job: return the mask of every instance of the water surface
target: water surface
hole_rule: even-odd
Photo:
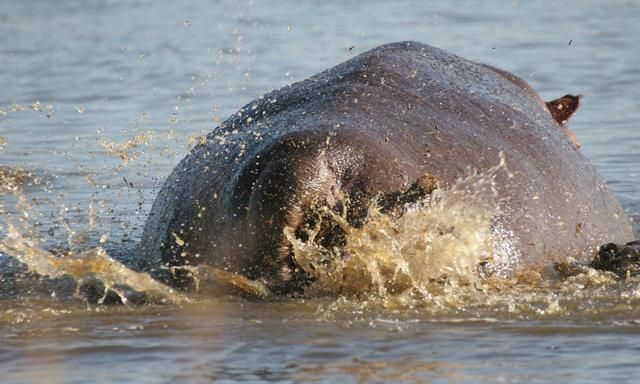
[[[8,234],[10,222],[22,237],[49,251],[80,253],[102,245],[108,254],[124,262],[134,256],[146,217],[156,192],[172,168],[203,135],[244,104],[270,90],[303,79],[380,44],[400,40],[416,40],[508,70],[526,79],[547,101],[570,92],[584,94],[583,105],[570,124],[582,143],[582,151],[603,175],[637,226],[640,217],[640,139],[636,131],[640,78],[638,46],[640,7],[636,2],[462,2],[454,4],[439,2],[199,2],[168,4],[142,1],[8,2],[0,13],[0,189],[2,237]],[[87,303],[75,296],[73,282],[28,275],[18,282],[6,273],[0,282],[0,377],[4,383],[280,381],[373,382],[401,381],[408,382],[632,382],[638,370],[639,282],[586,271],[570,278],[539,270],[505,281],[458,287],[445,283],[420,303],[393,298],[364,300],[322,299],[263,302],[233,297],[214,298],[196,297],[192,303],[112,306]],[[7,256],[0,256],[0,267],[20,275],[26,268]]]

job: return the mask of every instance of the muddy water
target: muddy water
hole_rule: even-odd
[[[381,43],[409,39],[427,42],[466,57],[510,70],[528,80],[548,100],[569,92],[585,94],[583,106],[571,122],[585,153],[605,177],[633,220],[640,221],[640,141],[637,131],[640,72],[637,68],[640,6],[632,2],[581,2],[573,6],[534,2],[468,2],[454,6],[409,1],[401,4],[324,2],[250,2],[167,4],[110,1],[70,4],[13,2],[4,5],[0,17],[0,234],[3,239],[0,262],[0,383],[281,381],[530,382],[635,382],[638,363],[640,281],[577,268],[561,275],[550,266],[509,277],[472,278],[467,275],[443,278],[394,273],[403,265],[386,263],[385,243],[357,243],[369,266],[365,290],[346,284],[339,297],[270,301],[254,300],[261,290],[245,281],[228,282],[246,294],[221,298],[175,292],[129,269],[151,203],[165,176],[201,137],[243,104],[270,90],[307,77]],[[373,270],[398,278],[393,287],[377,284]],[[125,300],[126,305],[106,304]]]

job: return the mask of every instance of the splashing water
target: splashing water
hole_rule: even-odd
[[[97,300],[98,305],[104,303],[109,293],[115,293],[123,304],[128,304],[132,299],[132,294],[145,293],[144,302],[173,303],[181,303],[188,300],[185,296],[151,278],[148,274],[133,271],[112,258],[100,247],[88,250],[78,254],[68,254],[62,257],[58,257],[40,248],[32,242],[22,237],[13,227],[9,226],[9,235],[0,244],[0,252],[16,257],[19,261],[27,265],[29,270],[42,277],[55,278],[70,276],[77,282],[76,290],[78,291],[89,284],[101,283],[102,287],[102,293]]]
[[[0,299],[50,297],[54,300],[68,301],[79,298],[100,304],[112,302],[127,304],[148,303],[187,303],[190,298],[155,280],[148,274],[131,269],[108,253],[103,246],[108,245],[112,248],[115,241],[109,241],[109,232],[116,232],[120,243],[127,244],[136,225],[134,215],[115,215],[112,207],[113,195],[125,198],[134,187],[134,183],[126,179],[137,176],[122,172],[134,165],[142,168],[155,164],[155,151],[145,150],[165,145],[175,151],[184,150],[182,145],[176,150],[176,135],[159,130],[153,135],[148,130],[141,133],[135,128],[124,142],[114,142],[98,136],[95,141],[99,148],[87,150],[87,157],[102,156],[117,158],[121,161],[104,162],[102,170],[77,163],[77,173],[67,175],[87,182],[90,199],[71,197],[59,192],[58,175],[41,170],[31,171],[16,167],[0,166],[0,194],[3,198],[0,206]],[[118,259],[132,259],[137,249],[129,246],[126,251],[133,255],[124,255]],[[138,211],[142,211],[142,189],[138,186]],[[118,186],[111,181],[118,179],[118,174],[125,181]],[[9,112],[19,112],[27,109],[15,107]],[[30,108],[39,111],[37,102]],[[72,191],[72,186],[65,183],[65,188]]]
[[[308,231],[308,241],[297,239],[293,228],[285,228],[285,235],[293,246],[296,262],[315,280],[305,293],[313,295],[339,294],[356,295],[372,293],[381,297],[389,295],[409,292],[423,296],[429,296],[429,286],[434,280],[443,278],[476,281],[482,273],[490,272],[502,276],[513,270],[519,258],[514,236],[504,225],[500,217],[502,202],[497,193],[494,179],[499,172],[509,172],[503,155],[499,164],[482,173],[475,171],[446,189],[436,189],[432,194],[407,209],[405,213],[397,219],[380,211],[375,200],[369,205],[366,223],[360,228],[351,226],[344,217],[324,208],[324,218],[334,219],[346,234],[346,246],[342,249],[326,249],[315,241],[320,224]]]
[[[584,268],[567,276],[552,270],[511,273],[518,261],[517,240],[501,219],[503,202],[496,193],[494,178],[503,172],[510,175],[503,158],[498,165],[482,172],[471,172],[446,189],[441,188],[406,209],[403,215],[396,217],[381,212],[375,200],[370,203],[366,223],[361,227],[350,226],[344,216],[324,209],[321,219],[334,221],[346,234],[346,245],[339,249],[324,249],[317,240],[320,223],[310,230],[306,242],[297,238],[290,227],[284,230],[292,244],[298,264],[316,280],[304,291],[307,297],[330,297],[330,302],[317,298],[317,319],[339,322],[343,315],[351,322],[354,313],[369,313],[375,317],[382,310],[420,309],[431,317],[454,317],[463,313],[490,319],[499,313],[510,318],[571,317],[573,313],[589,313],[593,316],[625,310],[639,301],[638,279],[619,280],[613,275]],[[65,205],[58,201],[60,220],[67,243],[64,256],[44,250],[50,248],[39,241],[33,225],[41,215],[29,194],[29,184],[47,187],[47,179],[26,171],[19,172],[8,169],[3,174],[11,181],[3,193],[16,199],[17,209],[9,209],[14,214],[3,216],[6,238],[0,242],[0,252],[14,257],[39,276],[28,289],[40,286],[45,277],[52,279],[70,277],[73,281],[76,297],[84,297],[80,290],[93,285],[97,303],[110,302],[109,297],[117,296],[117,303],[172,303],[201,302],[211,294],[231,294],[260,299],[274,299],[262,282],[206,266],[188,267],[200,295],[178,293],[147,275],[130,269],[113,258],[102,247],[109,229],[100,226],[100,217],[105,215],[99,196],[92,196],[81,223],[66,217]],[[161,139],[174,142],[170,131],[165,137],[154,135],[153,140],[139,145],[150,145]],[[143,158],[135,155],[122,160],[127,166]],[[52,286],[48,292],[53,300],[44,304],[53,305],[58,287]],[[98,246],[84,239],[102,235]],[[15,228],[9,224],[12,217],[21,225]],[[133,186],[127,182],[125,190]]]
[[[139,146],[147,144],[152,140],[153,136],[152,131],[148,131],[134,135],[131,139],[124,142],[111,142],[102,137],[99,141],[99,144],[103,146],[109,155],[120,158],[125,164],[141,155],[141,152],[134,152],[133,150]]]
[[[325,208],[319,217],[323,220],[332,220],[345,232],[346,244],[342,248],[324,249],[318,240],[320,223],[308,232],[308,240],[302,242],[291,228],[285,228],[285,234],[292,243],[297,263],[316,280],[304,291],[307,297],[331,297],[329,305],[321,298],[318,302],[318,318],[332,321],[345,314],[374,312],[381,308],[397,310],[419,308],[432,316],[452,316],[462,312],[491,317],[497,311],[516,317],[565,316],[576,311],[598,314],[606,303],[638,300],[637,279],[618,280],[612,275],[585,269],[568,276],[547,271],[523,271],[515,275],[511,274],[518,261],[517,240],[502,219],[504,202],[496,192],[494,180],[497,175],[509,172],[503,157],[498,165],[482,172],[471,172],[446,189],[441,188],[411,206],[399,217],[381,212],[376,201],[370,203],[365,224],[360,227],[352,227],[344,217]],[[105,215],[111,216],[100,195],[103,184],[98,171],[82,167],[80,176],[97,179],[87,184],[94,190],[81,217],[68,217],[69,205],[60,200],[52,201],[60,228],[57,239],[66,239],[66,246],[44,244],[36,222],[41,220],[45,205],[31,198],[31,188],[40,187],[50,190],[50,176],[6,167],[0,172],[6,183],[1,193],[16,200],[14,206],[0,206],[5,213],[2,220],[6,238],[0,242],[0,252],[14,257],[26,266],[27,272],[41,276],[30,283],[35,287],[42,285],[42,280],[72,278],[76,296],[83,298],[82,288],[93,287],[97,303],[107,303],[114,295],[122,303],[183,303],[202,300],[212,294],[230,294],[262,299],[275,298],[263,283],[207,266],[188,267],[199,295],[178,293],[147,275],[130,269],[115,259],[102,247],[110,230],[117,231],[109,221],[105,224]],[[154,163],[147,157],[155,153],[167,154],[180,138],[186,148],[200,140],[199,136],[181,137],[170,130],[165,134],[155,133],[152,137],[137,131],[120,144],[104,146],[105,140],[97,140],[108,156],[120,159],[112,168],[116,175],[141,162]],[[124,193],[135,187],[129,178],[118,193]],[[52,286],[47,293],[54,297],[59,287]],[[64,248],[64,256],[47,250]],[[13,217],[20,225],[14,228],[10,223]]]

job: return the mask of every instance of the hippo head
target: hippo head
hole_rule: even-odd
[[[411,188],[410,178],[399,166],[401,155],[384,150],[376,144],[374,139],[361,134],[332,133],[307,131],[286,135],[254,155],[239,172],[226,196],[228,200],[222,205],[233,208],[230,232],[237,236],[232,244],[241,243],[244,249],[234,247],[225,251],[230,266],[243,259],[242,275],[264,280],[275,291],[290,291],[296,287],[304,286],[308,274],[296,265],[291,242],[285,237],[285,231],[290,230],[298,238],[306,240],[306,230],[318,225],[315,240],[328,249],[345,245],[344,232],[335,221],[320,218],[324,209],[342,216],[353,227],[361,226],[367,215],[367,210],[375,199],[384,211],[391,211],[410,200],[425,195],[428,187],[420,188],[418,183]]]

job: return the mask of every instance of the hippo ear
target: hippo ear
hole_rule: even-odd
[[[575,95],[566,95],[562,97],[546,103],[547,108],[554,119],[559,124],[561,129],[576,149],[580,149],[581,145],[573,131],[569,129],[566,123],[570,117],[577,109],[582,95],[573,96]]]
[[[569,94],[562,97],[546,103],[546,105],[553,118],[559,123],[557,124],[563,125],[567,122],[569,118],[577,109],[580,103],[581,95],[574,96]]]

